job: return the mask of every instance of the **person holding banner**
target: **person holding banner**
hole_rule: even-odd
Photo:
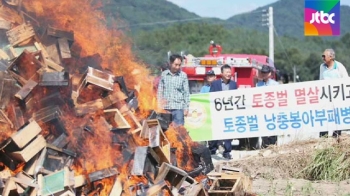
[[[349,77],[348,73],[344,65],[338,61],[335,60],[335,51],[332,49],[326,49],[323,53],[322,57],[323,61],[323,62],[320,66],[320,72],[319,79],[321,80],[325,80],[343,78]],[[338,137],[336,136],[341,135],[341,130],[337,130],[333,132],[333,137]],[[327,132],[320,132],[320,137],[321,137],[327,134]]]
[[[344,65],[341,63],[335,60],[335,51],[332,49],[326,49],[323,54],[322,57],[322,58],[324,62],[320,66],[320,72],[319,79],[322,80],[333,79],[340,78],[344,78],[349,77],[348,73]]]
[[[184,126],[184,116],[187,116],[189,107],[189,87],[187,74],[181,71],[181,65],[183,60],[182,55],[174,54],[169,57],[169,62],[170,66],[169,69],[162,72],[160,81],[159,82],[157,95],[159,104],[161,108],[166,110],[172,114],[173,123],[178,126]]]
[[[259,73],[258,80],[259,78],[259,80],[256,85],[256,87],[266,86],[270,86],[279,85],[279,83],[273,79],[269,78],[271,77],[272,68],[271,67],[267,65],[263,65]]]
[[[272,68],[271,67],[267,65],[263,65],[260,71],[259,72],[259,80],[256,85],[256,87],[271,86],[279,85],[279,83],[273,79],[269,78],[271,77]],[[261,137],[262,141],[262,147],[267,147],[268,145],[272,145],[276,144],[277,140],[277,136],[271,136],[267,137]],[[253,138],[250,139],[253,140]],[[258,143],[257,141],[256,143]]]
[[[217,80],[213,81],[210,88],[210,92],[215,92],[222,91],[233,90],[237,89],[237,85],[235,81],[231,80],[232,76],[232,74],[231,67],[226,64],[221,67],[221,70],[222,78]],[[224,148],[223,157],[228,159],[232,159],[230,154],[232,150],[232,143],[233,139],[226,139],[228,140],[218,141],[210,141],[209,144],[209,148],[212,154],[215,154],[219,147],[223,143]]]
[[[207,84],[206,84],[201,88],[200,93],[206,93],[210,92],[210,87],[212,82],[215,80],[216,76],[213,70],[209,70],[206,74],[206,78]]]

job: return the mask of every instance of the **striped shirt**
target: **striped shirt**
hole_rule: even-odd
[[[170,70],[166,70],[162,72],[160,81],[159,82],[158,90],[157,95],[159,103],[161,108],[166,109],[184,109],[188,110],[189,108],[189,86],[188,81],[187,74],[181,71],[174,74],[171,73]]]

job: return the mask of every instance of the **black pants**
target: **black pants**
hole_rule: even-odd
[[[269,146],[270,145],[275,145],[277,142],[277,136],[269,136],[267,137],[262,137],[262,148],[265,148]]]
[[[211,152],[211,154],[216,154],[216,152],[218,149],[219,145],[223,145],[224,149],[223,155],[225,158],[230,156],[230,152],[232,151],[232,143],[233,139],[229,139],[227,140],[216,140],[210,141],[208,142],[209,148],[209,149]]]
[[[335,138],[341,135],[341,130],[335,130],[334,132],[333,130],[333,135],[331,135]],[[320,132],[320,137],[324,137],[324,136],[328,137],[328,132]]]

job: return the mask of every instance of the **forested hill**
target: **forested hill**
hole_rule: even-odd
[[[336,52],[336,58],[344,64],[350,70],[350,6],[341,6],[341,36],[332,38],[316,37],[303,37],[303,16],[304,0],[280,0],[272,4],[259,8],[253,12],[234,16],[227,20],[213,19],[215,18],[192,21],[181,22],[184,20],[201,17],[165,0],[103,0],[104,4],[102,8],[107,17],[108,21],[117,21],[117,26],[129,25],[129,28],[120,28],[132,37],[133,48],[136,56],[139,60],[148,64],[151,69],[155,69],[166,61],[168,51],[179,52],[183,50],[195,56],[200,56],[206,54],[210,40],[214,40],[223,46],[223,53],[238,53],[261,54],[268,55],[268,27],[261,27],[261,10],[266,9],[271,5],[274,9],[274,22],[277,35],[275,33],[275,65],[282,72],[293,73],[292,68],[295,65],[302,81],[310,80],[317,78],[319,65],[322,63],[321,54],[325,48],[334,48]],[[159,24],[163,21],[176,21],[180,22],[174,23]],[[121,19],[123,22],[119,23]]]
[[[109,20],[123,20],[128,27],[128,30],[132,30],[133,33],[139,30],[152,30],[156,28],[161,28],[174,24],[170,22],[166,23],[161,22],[171,21],[184,20],[184,22],[189,19],[197,19],[201,17],[178,6],[168,1],[164,0],[103,0],[104,4],[102,9]],[[124,26],[119,24],[118,24],[118,26]]]
[[[228,29],[221,25],[201,23],[190,23],[188,24],[179,24],[171,26],[167,28],[150,31],[144,31],[140,32],[134,38],[135,51],[139,58],[151,65],[156,66],[163,64],[166,60],[168,51],[177,52],[184,51],[195,56],[201,56],[208,53],[208,48],[210,40],[214,40],[223,47],[223,53],[268,54],[268,50],[269,46],[267,33],[244,29],[240,28]],[[321,56],[325,48],[334,48],[336,52],[336,58],[344,64],[348,68],[350,68],[350,51],[349,47],[350,43],[350,33],[347,33],[337,40],[324,40],[319,37],[307,37],[300,39],[288,37],[281,37],[275,36],[275,64],[277,68],[283,72],[292,73],[292,69],[295,64],[297,71],[302,81],[312,80],[318,77],[319,66],[322,62]]]
[[[262,26],[262,18],[263,10],[267,11],[269,6],[273,7],[274,25],[276,30],[278,34],[288,36],[301,38],[304,37],[304,0],[280,0],[276,2],[259,8],[249,13],[242,14],[233,16],[226,21],[228,21],[227,26],[230,27],[236,27],[238,26],[246,28],[253,29],[259,31],[267,32],[268,28]],[[341,6],[340,17],[341,15],[341,33],[344,34],[347,32],[350,32],[350,6]]]

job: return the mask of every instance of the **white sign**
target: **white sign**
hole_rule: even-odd
[[[242,138],[256,137],[278,135],[319,132],[350,129],[350,78],[345,79],[327,80],[270,86],[251,88],[245,88],[234,90],[191,95],[191,99],[189,115],[186,119],[185,126],[190,133],[192,139],[197,141]]]

